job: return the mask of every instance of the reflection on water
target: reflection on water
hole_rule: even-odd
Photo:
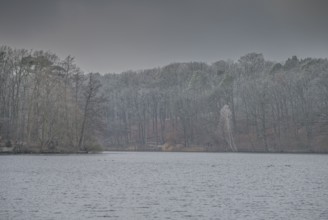
[[[108,153],[92,155],[9,155],[0,157],[0,219],[157,219],[312,219],[328,219],[328,155],[271,154],[189,153],[144,153]]]

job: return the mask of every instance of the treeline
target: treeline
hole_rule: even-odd
[[[228,144],[225,138],[220,125],[220,111],[224,105],[228,105],[232,113],[233,135],[237,149],[241,151],[287,152],[319,152],[328,151],[328,59],[315,59],[309,58],[300,60],[295,56],[282,63],[277,63],[265,60],[262,54],[250,53],[240,58],[237,62],[231,61],[219,61],[210,65],[198,62],[184,63],[175,63],[164,67],[140,71],[130,71],[119,74],[107,74],[102,77],[102,93],[108,98],[103,116],[106,127],[106,137],[104,144],[115,149],[137,149],[142,150],[164,148],[164,150],[186,150],[229,151]]]
[[[14,148],[17,152],[62,152],[93,151],[102,147],[114,150],[142,150],[231,151],[223,130],[221,110],[224,106],[231,111],[231,128],[235,146],[238,151],[287,152],[328,152],[328,59],[298,59],[295,55],[281,64],[265,60],[262,54],[252,53],[243,56],[237,61],[219,61],[210,65],[202,62],[174,63],[160,68],[103,75],[93,73],[85,74],[76,66],[74,59],[70,56],[62,59],[50,52],[15,49],[4,46],[0,48],[0,147]]]
[[[23,49],[13,49],[3,45],[0,49],[0,147],[9,151],[24,152],[72,152],[96,150],[98,146],[95,134],[98,109],[102,101],[98,93],[101,84],[99,79],[100,75],[91,73],[86,75],[74,64],[74,58],[69,56],[62,60],[57,56],[50,52],[38,51],[30,51]]]

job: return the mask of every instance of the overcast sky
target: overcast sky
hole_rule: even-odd
[[[249,52],[261,52],[269,60],[281,61],[293,55],[301,57],[328,57],[328,0],[322,0],[11,0],[10,0],[0,0],[0,44],[18,48],[50,50],[63,58],[69,55],[76,57],[77,64],[86,72],[120,72],[131,69],[136,70],[161,66],[174,62],[204,61],[209,63],[224,59],[231,59],[235,60]]]

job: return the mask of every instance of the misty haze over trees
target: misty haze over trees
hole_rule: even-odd
[[[104,149],[122,150],[207,151],[230,151],[229,140],[224,129],[221,110],[228,107],[231,112],[231,136],[237,151],[286,152],[328,152],[328,59],[305,58],[300,60],[295,55],[282,63],[278,63],[265,60],[262,54],[250,53],[243,56],[237,61],[219,61],[210,65],[203,62],[175,63],[159,68],[102,75],[94,73],[84,74],[75,64],[74,59],[70,56],[62,59],[50,52],[15,49],[4,46],[0,49],[0,147],[14,148],[18,152],[70,152],[99,150],[101,145]]]

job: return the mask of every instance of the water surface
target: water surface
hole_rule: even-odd
[[[93,155],[16,155],[0,156],[0,219],[149,219],[289,219],[328,220],[328,155],[286,154],[253,154],[231,153],[119,153],[113,152]]]

